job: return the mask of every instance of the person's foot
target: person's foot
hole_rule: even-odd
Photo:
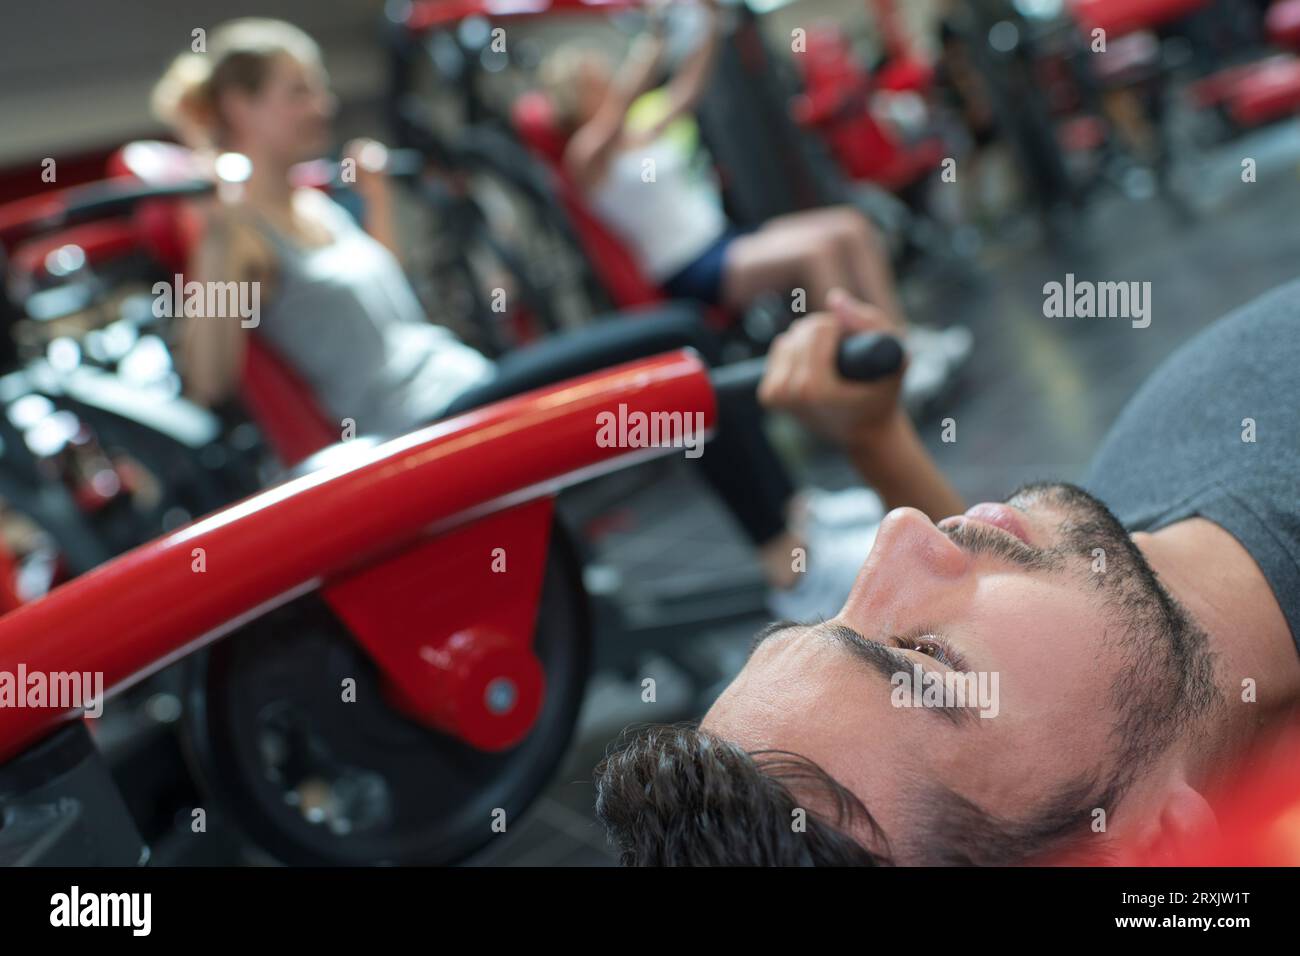
[[[795,583],[789,588],[770,588],[768,594],[768,609],[779,619],[802,622],[830,618],[841,610],[874,540],[878,524],[855,525],[833,528],[810,522],[805,533],[808,542],[802,568],[795,576]]]
[[[914,413],[940,394],[958,370],[969,357],[973,347],[973,336],[969,329],[960,325],[942,329],[912,325],[904,339],[909,357],[909,363],[903,379],[902,398],[906,407]]]
[[[802,491],[798,494],[792,507],[792,523],[800,532],[812,525],[824,530],[841,529],[851,527],[862,527],[878,523],[884,515],[884,506],[878,495],[867,487],[852,487],[835,491],[814,488]]]
[[[822,488],[804,488],[790,502],[788,518],[790,525],[796,535],[805,535],[810,527],[832,531],[837,528],[859,527],[878,522],[884,515],[884,504],[871,488],[844,488],[835,492]]]

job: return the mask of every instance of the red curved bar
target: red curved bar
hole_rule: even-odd
[[[443,532],[524,501],[538,499],[600,471],[626,466],[628,458],[670,453],[674,450],[598,446],[597,415],[625,405],[628,412],[702,412],[705,430],[714,428],[715,400],[706,369],[694,352],[682,351],[620,366],[488,406],[358,452],[353,460],[283,483],[132,551],[0,618],[0,671],[102,672],[106,694],[123,688],[270,607],[334,580],[343,580],[417,542],[422,535]],[[0,761],[6,760],[78,713],[50,708],[0,707]],[[401,686],[411,675],[394,672],[381,655],[378,662],[394,685]],[[206,571],[192,569],[201,553]]]
[[[599,14],[644,6],[644,0],[417,0],[410,6],[403,22],[408,29],[416,33],[452,26],[469,17],[482,17],[500,19],[541,16],[560,13]]]

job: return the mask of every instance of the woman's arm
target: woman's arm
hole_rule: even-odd
[[[391,182],[384,168],[387,158],[387,149],[378,141],[367,139],[357,139],[348,143],[344,150],[344,157],[354,159],[356,172],[355,187],[365,206],[363,227],[367,233],[383,245],[402,263],[403,259],[397,232]]]
[[[367,233],[387,248],[400,263],[404,260],[398,238],[391,191],[386,180],[382,191],[365,197],[365,207],[363,227]]]
[[[179,320],[181,373],[186,395],[199,404],[210,407],[218,405],[236,393],[242,371],[246,344],[245,330],[240,319],[198,316],[187,316]],[[228,210],[217,205],[207,216],[203,235],[189,266],[187,280],[201,282],[249,281],[253,270],[247,240],[241,236]]]
[[[589,188],[601,178],[612,154],[621,146],[627,113],[636,99],[650,88],[659,71],[664,49],[663,36],[657,30],[639,36],[593,117],[573,134],[564,154],[564,166],[579,188]]]
[[[663,115],[644,131],[639,131],[636,136],[638,142],[650,142],[661,136],[668,126],[684,115],[693,111],[706,89],[716,62],[721,32],[716,0],[704,0],[703,6],[706,18],[703,37],[678,69],[667,87],[669,105]]]

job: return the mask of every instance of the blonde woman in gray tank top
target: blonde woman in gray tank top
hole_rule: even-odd
[[[214,31],[207,54],[182,54],[155,89],[155,108],[201,155],[233,150],[249,158],[252,170],[235,195],[224,195],[203,211],[207,222],[186,279],[201,282],[258,282],[261,311],[256,324],[187,318],[181,332],[181,363],[189,395],[206,404],[217,404],[234,394],[248,334],[259,334],[294,365],[332,416],[353,419],[362,432],[396,433],[437,417],[459,393],[493,378],[493,364],[442,327],[429,322],[400,265],[393,223],[393,202],[386,176],[373,170],[373,156],[383,148],[371,141],[354,141],[345,152],[357,165],[356,189],[365,204],[364,230],[344,210],[319,191],[293,187],[289,172],[296,163],[323,155],[329,147],[334,103],[315,42],[285,22],[241,19]]]

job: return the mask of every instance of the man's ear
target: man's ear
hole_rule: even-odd
[[[1218,832],[1217,816],[1204,796],[1180,776],[1169,784],[1152,802],[1153,812],[1141,825],[1118,862],[1122,865],[1155,865],[1160,866],[1179,865],[1188,855],[1192,847]]]

